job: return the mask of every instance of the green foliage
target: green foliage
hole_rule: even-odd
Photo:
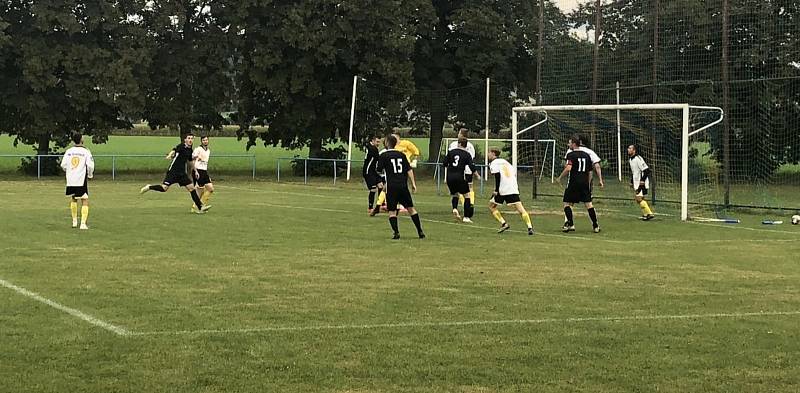
[[[248,146],[254,145],[259,137],[265,143],[290,148],[311,145],[313,157],[321,153],[319,146],[345,133],[348,122],[353,76],[357,74],[392,84],[403,84],[410,80],[412,65],[410,58],[413,48],[418,14],[409,10],[420,10],[424,13],[425,5],[422,0],[398,0],[381,2],[361,1],[343,3],[327,0],[315,0],[299,3],[278,2],[262,4],[245,1],[229,1],[230,8],[239,10],[230,15],[231,30],[239,31],[237,45],[240,55],[236,71],[240,91],[238,99],[240,112],[235,117],[242,128],[240,135],[248,137]],[[249,126],[269,124],[269,132],[254,132]]]
[[[129,127],[130,123],[124,115],[142,107],[144,99],[137,77],[138,71],[147,66],[148,58],[141,42],[143,38],[142,29],[128,18],[137,9],[141,9],[144,3],[137,0],[126,0],[113,3],[96,0],[79,1],[73,0],[41,0],[36,2],[22,1],[4,2],[0,7],[3,19],[0,23],[0,74],[4,75],[0,82],[0,117],[0,131],[16,137],[15,143],[34,144],[41,155],[49,152],[51,139],[59,147],[66,146],[70,132],[78,131],[91,136],[96,141],[104,141],[111,129]]]

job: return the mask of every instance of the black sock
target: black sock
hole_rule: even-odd
[[[369,205],[369,209],[372,209],[374,205],[374,201],[376,192],[374,191],[370,191],[369,194],[368,199]]]
[[[202,203],[195,189],[190,192],[191,197],[198,209],[202,208]]]
[[[397,218],[396,216],[392,217],[389,217],[389,221],[394,233],[399,233]]]
[[[453,196],[451,200],[452,207],[453,209],[457,209],[458,207],[459,200],[458,196]]]
[[[416,227],[418,233],[422,233],[424,231],[422,231],[420,219],[418,214],[415,214],[411,216],[411,218],[413,222]]]
[[[593,224],[593,227],[597,227],[598,226],[596,213],[594,208],[590,208],[588,209],[587,209],[589,216]]]
[[[165,192],[166,190],[160,185],[150,185],[149,188],[151,190],[161,192]]]
[[[471,199],[469,198],[465,198],[464,207],[465,217],[470,218],[473,216],[474,211],[473,207],[471,203]]]
[[[573,220],[573,214],[572,210],[570,206],[566,206],[565,205],[564,210],[566,221],[566,225],[570,226],[574,225]]]

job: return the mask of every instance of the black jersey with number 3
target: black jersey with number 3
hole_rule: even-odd
[[[570,185],[574,184],[589,185],[589,175],[592,170],[592,164],[591,157],[588,153],[578,150],[569,153],[566,158],[567,163],[571,165],[570,176],[569,181]]]
[[[455,148],[457,149],[450,150],[444,160],[443,164],[447,170],[447,180],[465,179],[465,167],[469,167],[473,174],[476,170],[472,158],[469,152],[460,148]]]
[[[387,187],[390,188],[407,187],[408,172],[411,168],[407,158],[403,153],[393,149],[383,152],[379,157],[377,167],[378,173],[385,171],[387,182]]]

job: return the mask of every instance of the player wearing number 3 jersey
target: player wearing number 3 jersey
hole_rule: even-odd
[[[394,149],[398,141],[394,135],[388,135],[385,140],[385,144],[388,150],[380,154],[377,165],[377,172],[385,172],[386,178],[386,198],[390,224],[393,231],[393,239],[399,239],[399,231],[397,219],[398,211],[398,204],[402,204],[407,210],[412,220],[415,225],[420,239],[425,238],[421,225],[419,216],[414,206],[408,187],[408,181],[410,177],[412,189],[416,193],[416,184],[412,169],[406,155]]]

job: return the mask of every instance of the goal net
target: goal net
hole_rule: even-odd
[[[537,165],[522,165],[518,166],[518,170],[526,173],[529,178],[537,177],[537,181],[554,181],[556,174],[558,160],[556,154],[556,141],[552,139],[541,139],[537,140],[529,139],[519,139],[517,143],[525,148],[533,150],[532,144],[539,144],[538,150],[542,153],[538,156]],[[482,168],[487,167],[486,152],[491,148],[497,148],[501,150],[508,150],[514,140],[506,138],[476,138],[468,140],[474,145],[476,152],[475,164]],[[447,153],[452,145],[457,142],[458,138],[444,138],[440,152],[438,162],[442,162]],[[486,178],[485,170],[480,173]],[[534,168],[537,170],[534,174]]]
[[[721,210],[723,202],[720,190],[721,165],[717,155],[721,149],[720,127],[715,127],[722,121],[722,109],[714,107],[699,107],[686,104],[630,104],[626,105],[594,105],[519,107],[512,110],[512,140],[511,149],[512,163],[520,167],[532,166],[537,174],[543,153],[538,145],[520,142],[524,140],[554,139],[556,148],[557,172],[562,169],[569,139],[574,135],[579,135],[586,146],[595,151],[601,159],[601,167],[606,186],[601,190],[594,181],[594,198],[628,202],[634,197],[627,149],[629,145],[637,145],[639,153],[651,168],[652,176],[648,198],[659,213],[679,215],[682,219],[722,219],[724,214]],[[532,196],[562,196],[562,185],[534,177],[530,179]]]

